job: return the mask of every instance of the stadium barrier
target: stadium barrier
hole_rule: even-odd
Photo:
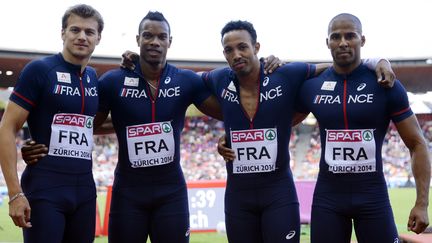
[[[99,236],[103,235],[101,224],[100,217],[99,208],[97,202],[96,204],[96,223],[95,232],[95,236]]]
[[[191,181],[187,183],[190,218],[190,227],[192,232],[208,232],[225,231],[224,208],[224,198],[226,182],[225,180],[217,180],[213,181]],[[300,205],[300,219],[302,224],[310,224],[311,212],[312,199],[315,186],[315,181],[296,181],[295,184]],[[103,235],[108,235],[109,214],[112,191],[112,186],[108,186],[107,191],[106,203],[102,234]]]

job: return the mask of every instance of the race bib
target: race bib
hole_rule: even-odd
[[[51,133],[49,150],[48,154],[52,156],[66,157],[91,160],[93,141],[93,117],[79,114],[60,113],[54,115],[51,127]]]
[[[275,170],[275,166],[277,155],[277,129],[272,128],[270,129],[253,129],[247,130],[231,131],[231,145],[236,154],[236,158],[233,162],[233,174],[248,173],[255,173],[270,172]]]
[[[374,139],[374,130],[372,129],[333,130],[326,130],[326,137],[325,160],[329,167],[329,171],[336,173],[361,173],[376,172],[376,147]]]
[[[126,130],[129,160],[132,168],[148,167],[168,164],[174,160],[175,143],[174,142],[173,129],[170,122],[158,122],[156,123],[144,124],[132,126],[128,126]]]

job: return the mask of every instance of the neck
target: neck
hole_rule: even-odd
[[[64,60],[72,64],[76,65],[80,65],[81,67],[81,72],[83,72],[88,63],[90,59],[90,56],[85,58],[83,58],[75,56],[68,52],[64,51],[63,50],[62,55],[64,59]]]
[[[351,65],[344,66],[338,65],[338,64],[334,62],[333,65],[335,72],[342,75],[347,75],[351,73],[354,70],[361,64],[361,60],[360,59],[354,63],[350,64]]]
[[[260,63],[258,62],[251,71],[251,72],[243,74],[239,73],[240,74],[236,73],[236,74],[239,81],[239,85],[243,87],[244,88],[256,88],[257,85],[259,85],[259,83],[258,81],[260,77]]]
[[[160,76],[165,66],[166,62],[155,64],[149,63],[145,61],[142,59],[140,59],[140,64],[143,77],[147,80],[149,80],[153,81],[159,79]]]

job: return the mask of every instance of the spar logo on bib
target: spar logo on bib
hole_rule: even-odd
[[[264,141],[264,131],[262,130],[251,130],[247,131],[236,131],[232,133],[232,142],[236,143],[236,142],[240,143],[241,142],[247,142]]]
[[[145,125],[141,125],[130,127],[128,130],[128,137],[148,136],[160,134],[162,133],[161,126],[158,124],[143,124]]]
[[[170,133],[172,130],[171,124],[167,122],[160,124],[161,123],[146,124],[128,127],[128,138],[145,136],[149,136],[156,135],[164,133]]]
[[[86,116],[75,115],[69,114],[59,114],[54,117],[53,125],[63,125],[74,126],[91,128],[93,123],[93,118],[91,117],[86,118]]]
[[[362,136],[365,142],[366,141],[370,141],[374,138],[373,137],[372,131],[368,130],[364,130],[366,131],[363,131]]]
[[[163,123],[162,126],[163,131],[166,133],[172,132],[171,131],[172,129],[170,124],[168,123]]]
[[[328,142],[353,142],[370,141],[373,139],[373,135],[371,130],[351,130],[343,131],[345,130],[342,130],[338,131],[329,131],[328,134]]]
[[[232,142],[252,142],[268,140],[273,141],[276,137],[276,131],[272,129],[268,129],[267,131],[261,130],[256,130],[240,131],[236,131],[232,133]]]
[[[266,131],[265,135],[266,139],[271,141],[275,139],[276,137],[276,131],[271,129],[270,129]]]

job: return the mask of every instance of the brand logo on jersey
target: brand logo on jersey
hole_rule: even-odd
[[[362,90],[366,87],[366,83],[362,83],[357,87],[357,91],[361,91]]]
[[[74,126],[91,128],[93,125],[93,117],[86,118],[85,116],[76,115],[60,114],[56,114],[54,118],[53,124],[58,125],[63,125]]]
[[[71,83],[71,77],[70,73],[58,72],[56,72],[57,76],[57,78],[58,82],[67,83]]]
[[[254,130],[252,131],[238,131],[232,132],[232,142],[249,142],[260,141],[264,141],[264,131],[262,130]],[[275,134],[273,130],[273,134],[269,134],[270,138],[272,136],[274,137],[270,140],[273,140],[275,136]]]
[[[266,76],[263,81],[263,87],[266,87],[268,85],[269,81],[269,77]]]
[[[341,97],[338,95],[316,95],[313,102],[315,104],[341,104]],[[353,104],[360,103],[358,104],[369,103],[373,103],[373,94],[358,94],[354,95],[348,95],[347,103],[349,104]]]
[[[260,93],[260,102],[262,102],[264,100],[270,100],[274,99],[283,95],[282,89],[281,86],[277,86],[277,87],[271,89]]]
[[[87,79],[86,77],[87,83],[90,83],[91,80],[89,76],[87,74]]]
[[[229,90],[233,92],[237,92],[236,89],[236,88],[233,81],[231,81],[227,88]]]
[[[129,127],[127,133],[128,131],[128,138],[142,136],[147,136],[161,134],[161,133],[166,131],[166,126],[170,126],[169,130],[171,130],[172,129],[169,124],[168,123],[164,123],[163,127],[160,126],[160,124],[147,124]]]
[[[124,85],[127,86],[138,87],[139,85],[139,78],[125,77],[124,81]]]
[[[322,85],[321,90],[334,91],[335,87],[337,82],[335,81],[324,81]]]
[[[169,84],[171,82],[171,78],[169,77],[167,77],[164,82],[165,84]]]
[[[296,232],[297,231],[293,230],[291,231],[286,235],[286,239],[289,240],[293,238],[295,236]]]
[[[371,141],[373,138],[373,134],[372,130],[364,130],[363,132],[360,130],[349,130],[347,131],[328,131],[328,135],[327,140],[329,142],[354,142]]]

